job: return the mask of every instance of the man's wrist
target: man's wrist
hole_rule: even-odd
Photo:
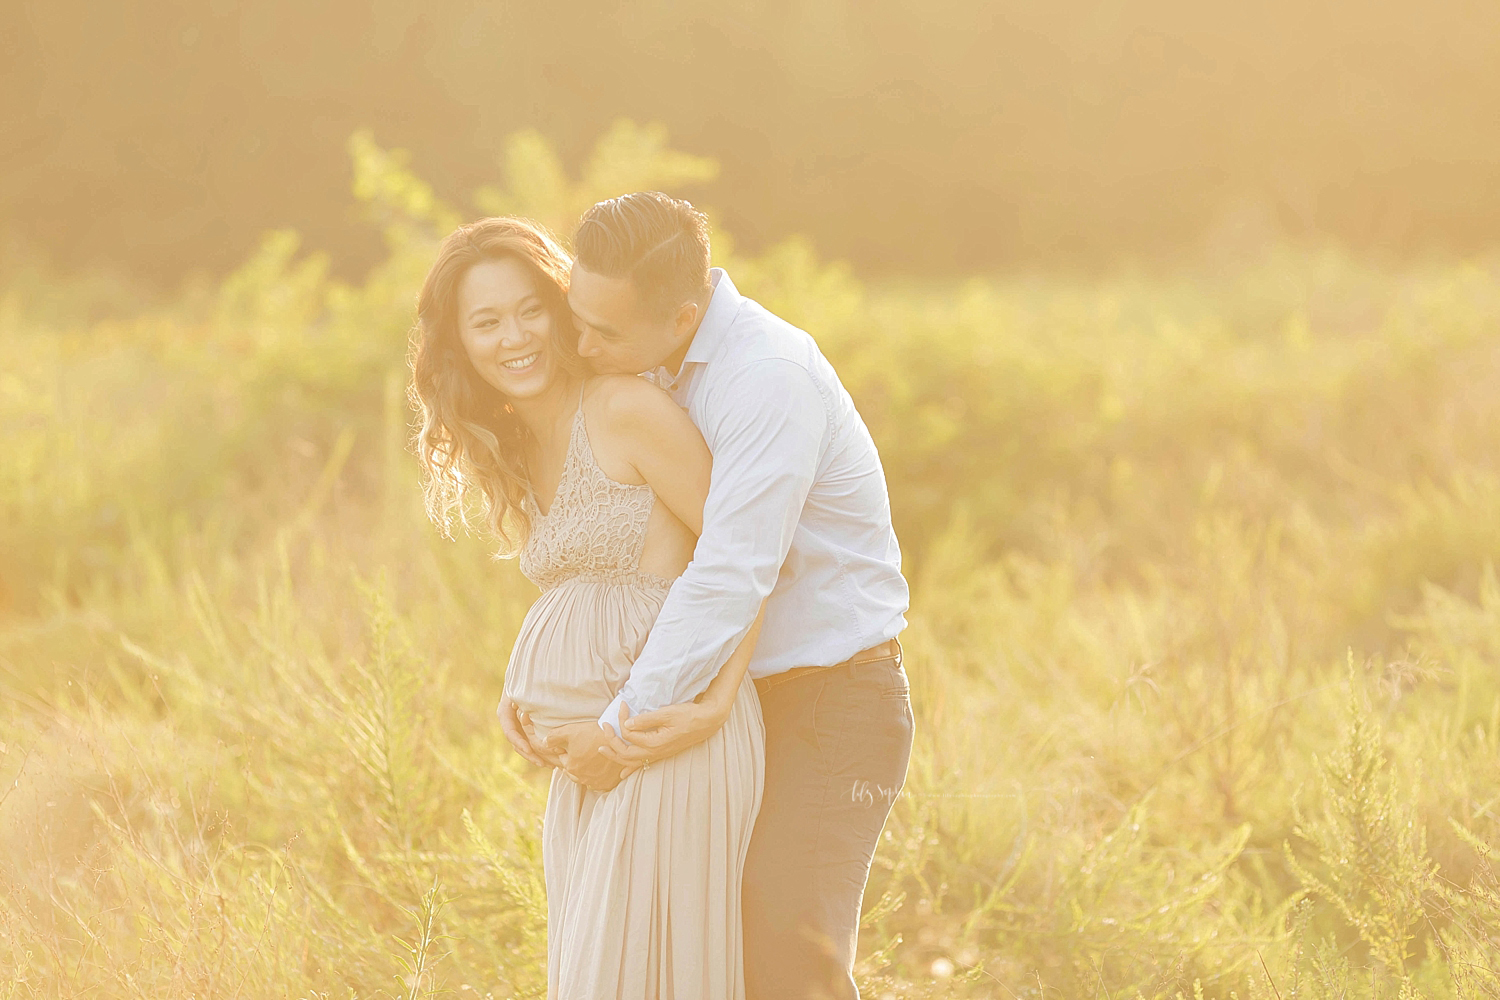
[[[623,737],[619,715],[622,705],[626,710],[628,715],[636,714],[625,701],[623,692],[615,696],[598,721],[601,728],[607,728],[617,737]]]

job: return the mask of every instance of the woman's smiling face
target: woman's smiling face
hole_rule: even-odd
[[[539,280],[527,265],[512,256],[478,262],[470,268],[459,283],[457,298],[457,319],[461,342],[474,370],[490,385],[510,399],[528,399],[545,392],[558,368],[553,343],[557,322],[538,288]]]

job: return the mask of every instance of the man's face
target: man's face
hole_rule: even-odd
[[[644,304],[633,282],[627,278],[612,278],[596,274],[575,263],[572,269],[568,300],[579,329],[578,352],[598,374],[639,374],[663,365],[680,364],[693,329],[683,330],[679,315],[660,316]]]

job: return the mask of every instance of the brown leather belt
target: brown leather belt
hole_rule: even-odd
[[[771,690],[788,681],[811,674],[847,667],[854,667],[893,659],[898,667],[902,660],[902,649],[898,639],[893,638],[856,654],[849,659],[833,665],[825,666],[795,667],[780,673],[754,680],[759,695],[763,696]]]

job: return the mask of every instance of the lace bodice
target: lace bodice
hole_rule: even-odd
[[[670,580],[638,570],[648,521],[657,497],[648,485],[621,484],[607,477],[598,465],[588,439],[581,400],[572,425],[563,472],[549,511],[543,515],[530,493],[523,500],[532,528],[520,555],[520,568],[525,576],[545,591],[575,578],[661,587],[670,586]]]

